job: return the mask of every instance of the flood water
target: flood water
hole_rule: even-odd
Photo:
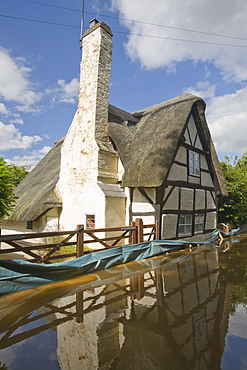
[[[246,285],[247,263],[247,234],[224,244],[219,248],[211,245],[203,246],[117,267],[64,282],[52,284],[37,288],[0,296],[0,369],[19,370],[54,370],[58,369],[69,370],[119,369],[148,370],[158,369],[181,370],[243,370],[247,369],[247,289]]]

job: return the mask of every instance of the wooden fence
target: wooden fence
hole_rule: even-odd
[[[38,263],[51,263],[52,260],[69,258],[74,257],[79,257],[85,254],[100,250],[109,249],[124,244],[134,244],[153,239],[158,240],[158,221],[153,224],[144,225],[142,219],[138,218],[128,226],[107,228],[91,229],[84,229],[84,225],[77,225],[76,230],[68,231],[58,231],[35,233],[27,233],[0,235],[0,246],[2,241],[12,248],[0,249],[0,256],[7,253],[20,252],[24,254],[26,260]],[[62,251],[69,246],[72,251]],[[57,238],[62,238],[59,242],[53,242]],[[92,248],[89,247],[91,243]]]

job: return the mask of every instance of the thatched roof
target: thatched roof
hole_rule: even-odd
[[[199,104],[204,114],[205,104],[201,98],[188,94],[183,94],[175,98],[154,106],[152,106],[132,114],[132,115],[140,120],[135,127],[113,123],[109,123],[109,135],[115,144],[117,148],[123,164],[125,171],[123,178],[123,186],[130,187],[156,187],[161,186],[164,181],[173,162],[180,140],[182,140],[184,126],[192,109],[195,104]],[[205,119],[203,115],[203,129],[211,152],[219,187],[221,193],[226,195],[227,192],[224,180]]]
[[[55,187],[59,177],[61,153],[60,154],[61,148],[64,138],[57,141],[49,152],[24,179],[18,186],[15,191],[15,193],[18,198],[14,210],[10,215],[8,219],[22,221],[34,219],[49,209],[57,206],[61,206],[61,201],[55,192]]]
[[[183,129],[193,106],[196,105],[201,119],[203,130],[213,162],[218,194],[227,195],[225,182],[204,116],[205,104],[201,98],[188,94],[184,94],[162,103],[131,114],[113,105],[109,105],[109,135],[121,158],[125,171],[123,178],[123,186],[130,187],[158,187],[163,183],[173,162],[179,143],[183,135]],[[56,193],[55,188],[59,178],[61,155],[61,146],[65,138],[61,138],[48,153],[18,186],[15,192],[18,197],[14,211],[9,216],[9,220],[32,220],[51,208],[62,206],[61,201]],[[110,151],[112,147],[105,143],[101,144],[100,149]]]

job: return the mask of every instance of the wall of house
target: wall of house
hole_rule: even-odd
[[[170,170],[166,181],[167,185],[164,192],[164,206],[162,210],[162,222],[161,235],[162,239],[175,238],[180,238],[194,236],[195,239],[200,240],[199,234],[210,234],[211,231],[216,228],[217,216],[217,201],[211,171],[208,165],[203,147],[193,116],[191,115],[184,133],[184,143],[179,146],[174,162]],[[191,175],[189,171],[189,163],[190,149],[199,155],[200,170],[198,175]],[[192,215],[192,227],[190,231],[184,232],[179,231],[179,219],[180,215]],[[201,215],[201,223],[203,219],[203,225],[202,230],[196,231],[195,222],[196,215]]]
[[[30,231],[32,231],[27,229],[27,222],[25,221],[16,221],[2,220],[1,223],[1,231],[2,235],[9,234],[24,232]]]
[[[201,137],[192,114],[191,113],[184,132],[184,140],[177,150],[174,161],[162,186],[157,189],[144,188],[140,189],[135,188],[130,191],[129,200],[129,207],[130,221],[140,217],[143,219],[144,223],[154,223],[156,219],[160,219],[161,225],[161,238],[164,239],[184,238],[184,237],[200,241],[210,236],[212,230],[216,229],[217,221],[217,199],[214,186],[212,170],[209,167]],[[191,175],[189,168],[190,162],[190,151],[198,155],[199,161],[199,171]],[[190,217],[191,227],[183,230],[179,225],[180,221],[180,216]]]
[[[33,221],[33,231],[39,232],[46,231],[56,231],[60,229],[59,220],[60,216],[61,208],[55,207],[46,212]]]
[[[133,188],[132,198],[132,202],[130,198],[129,205],[130,221],[134,221],[138,218],[142,218],[144,224],[146,225],[150,224],[154,224],[156,219],[156,211],[154,206],[155,202],[156,193],[155,189],[149,188],[144,188],[140,191],[139,189],[135,188],[134,190]],[[146,229],[146,232],[150,232],[152,230],[150,229]]]

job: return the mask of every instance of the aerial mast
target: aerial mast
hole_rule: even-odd
[[[85,15],[84,6],[84,0],[82,0],[82,15],[81,22],[80,35],[80,39],[82,38],[84,29],[84,13]]]

